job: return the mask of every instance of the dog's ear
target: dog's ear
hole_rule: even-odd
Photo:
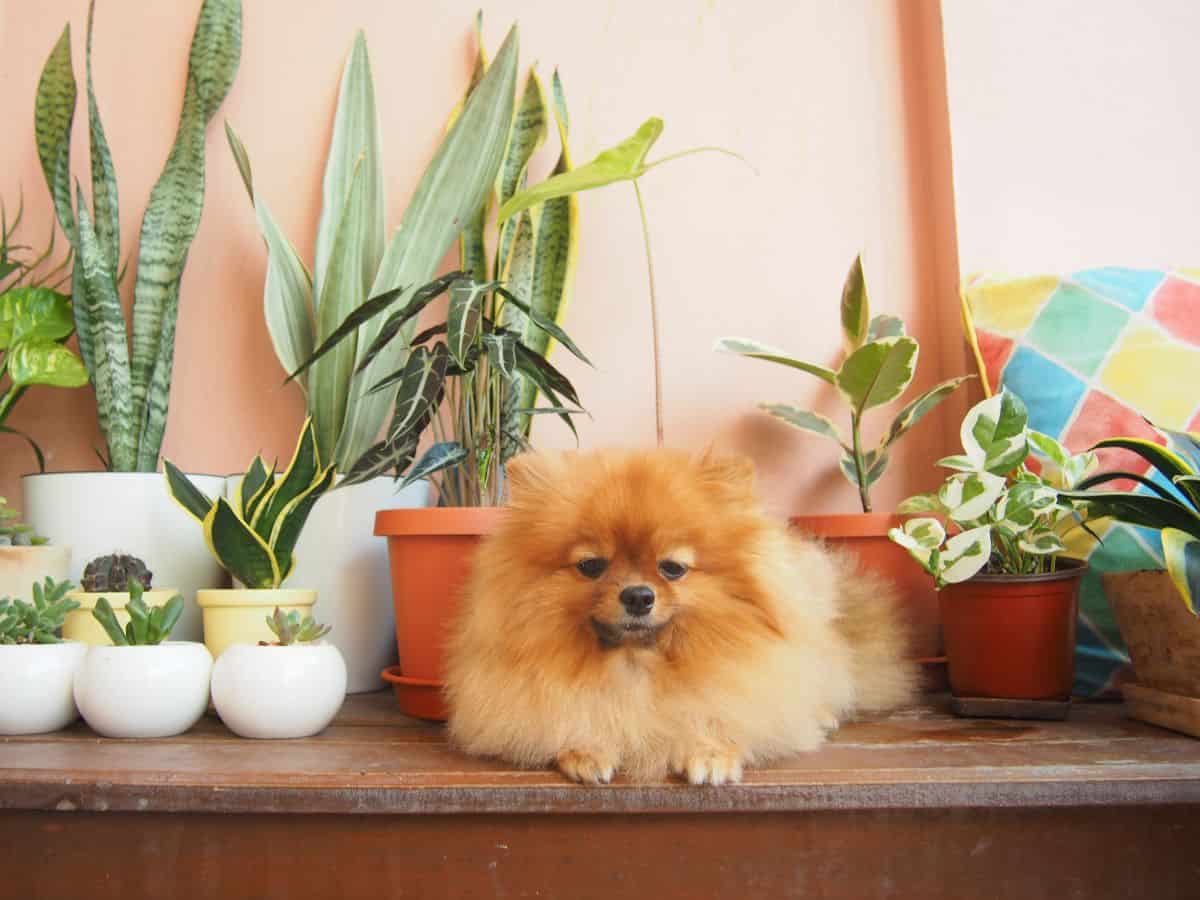
[[[753,462],[747,457],[739,455],[731,455],[716,453],[711,447],[698,458],[697,463],[703,479],[714,488],[732,496],[745,497],[754,497],[755,471]]]
[[[510,502],[520,503],[530,496],[539,494],[560,477],[564,466],[564,460],[562,452],[533,451],[519,454],[508,461],[505,469],[508,492]]]

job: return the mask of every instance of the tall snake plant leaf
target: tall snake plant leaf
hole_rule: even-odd
[[[250,521],[253,515],[247,511],[249,501],[267,481],[268,471],[260,454],[256,455],[243,477],[236,482],[234,498],[234,508],[245,520]]]
[[[519,38],[515,25],[423,174],[385,254],[369,294],[373,296],[401,285],[412,286],[427,283],[466,222],[476,213],[491,190],[505,152],[513,114]],[[380,353],[351,385],[345,424],[335,452],[338,468],[348,468],[369,446],[385,420],[395,396],[394,390],[369,393],[369,388],[385,374],[396,369],[404,357],[406,341],[397,341]],[[360,351],[371,344],[383,321],[377,318],[364,324],[359,343]]]
[[[105,135],[95,94],[92,69],[93,28],[95,0],[91,0],[88,11],[86,49],[86,79],[87,85],[94,227],[99,246],[105,257],[109,271],[116,275],[120,266],[120,228],[117,184],[109,146]]]
[[[72,246],[78,243],[69,170],[69,157],[73,119],[77,90],[71,61],[70,28],[69,23],[64,29],[42,68],[35,99],[35,137],[40,164],[60,223]]]
[[[349,180],[334,238],[327,251],[328,265],[323,274],[318,264],[315,289],[319,298],[316,311],[318,336],[335,332],[345,315],[357,308],[366,299],[362,276],[362,258],[369,242],[367,216],[369,202],[362,155],[360,155]],[[347,390],[356,365],[357,331],[351,331],[326,354],[314,363],[308,377],[310,407],[317,432],[317,442],[323,458],[331,459],[346,412]]]
[[[151,192],[140,232],[137,275],[134,291],[132,373],[134,423],[141,426],[137,466],[148,471],[156,467],[165,424],[174,346],[163,340],[165,331],[173,328],[177,313],[178,287],[189,248],[198,227],[203,204],[205,132],[208,123],[230,88],[240,60],[242,20],[241,0],[204,0],[192,40],[183,107],[175,142],[163,172]],[[158,368],[153,393],[150,383]]]
[[[1130,438],[1112,438],[1099,441],[1093,449],[1121,449],[1133,452],[1142,457],[1170,483],[1174,484],[1189,500],[1194,507],[1200,508],[1200,490],[1194,482],[1176,479],[1196,474],[1186,459],[1168,447],[1164,447],[1149,440]]]
[[[489,276],[485,233],[492,202],[492,195],[490,191],[477,213],[464,227],[459,237],[460,263],[458,268],[469,273],[474,280],[485,281]],[[487,66],[487,59],[482,32],[482,10],[475,17],[476,57],[469,83],[462,100],[453,110],[446,123],[447,132],[462,111],[466,102],[482,78]]]
[[[529,162],[535,152],[544,142],[547,134],[546,107],[544,92],[535,71],[531,69],[527,77],[525,87],[513,121],[508,150],[497,177],[496,194],[500,206],[508,201],[526,181]],[[505,267],[514,236],[515,223],[510,220],[500,226],[495,271],[499,274]]]
[[[90,324],[92,336],[92,380],[96,395],[99,420],[109,448],[111,466],[118,471],[134,470],[137,459],[137,440],[133,424],[130,365],[124,319],[113,276],[106,268],[104,256],[96,239],[81,188],[77,188],[79,196],[78,209],[79,250],[75,266],[81,271],[85,288],[82,298],[75,300],[77,320],[81,311]]]
[[[280,574],[281,584],[290,575],[295,565],[294,547],[313,508],[322,495],[333,486],[335,475],[334,466],[329,466],[309,485],[282,508],[274,524],[269,540]]]
[[[250,521],[251,526],[264,540],[268,540],[281,513],[291,502],[312,486],[322,468],[316,433],[313,420],[309,418],[302,429],[289,466],[282,476],[275,480]]]
[[[198,522],[203,523],[213,506],[213,501],[200,491],[190,479],[169,460],[163,459],[164,476],[169,495],[187,513]]]
[[[362,284],[357,295],[360,301],[370,288],[384,253],[386,208],[383,183],[381,140],[378,132],[376,104],[369,56],[364,33],[359,31],[344,69],[323,181],[322,209],[317,231],[314,270],[316,295],[324,300],[324,282],[332,260],[337,258],[334,247],[344,220],[347,198],[356,179],[361,180],[361,205],[356,215],[354,240],[341,251],[348,256],[351,269],[356,266]],[[329,321],[338,323],[358,304],[335,294],[336,314],[330,314]]]
[[[288,373],[294,372],[313,354],[314,338],[313,279],[295,248],[280,228],[263,197],[255,193],[249,160],[241,141],[230,125],[226,123],[227,138],[247,191],[255,210],[257,222],[268,251],[266,278],[264,288],[264,315],[277,358]],[[304,392],[308,393],[308,378],[299,378],[298,382]]]
[[[1162,540],[1166,565],[1169,575],[1176,586],[1189,611],[1194,615],[1200,615],[1200,541],[1195,534],[1172,528],[1162,530]]]

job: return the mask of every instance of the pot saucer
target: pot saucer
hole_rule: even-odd
[[[386,667],[381,673],[381,677],[392,685],[400,709],[407,715],[433,721],[446,721],[447,715],[442,694],[443,682],[435,680],[421,679],[403,676],[399,665]]]

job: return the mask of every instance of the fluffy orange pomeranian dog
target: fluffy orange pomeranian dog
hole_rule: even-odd
[[[605,784],[619,771],[636,781],[676,774],[695,784],[739,781],[745,766],[819,747],[828,732],[857,711],[884,711],[906,703],[913,692],[917,673],[905,659],[907,639],[888,586],[813,542],[801,539],[762,512],[753,492],[753,470],[749,461],[668,451],[525,454],[508,465],[510,507],[494,534],[483,541],[449,641],[446,677],[450,736],[461,749],[530,767],[557,766],[569,779]]]

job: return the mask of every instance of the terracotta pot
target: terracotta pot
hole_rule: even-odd
[[[1105,573],[1102,577],[1105,592],[1111,602],[1123,638],[1133,664],[1137,684],[1158,690],[1200,698],[1200,619],[1190,613],[1168,573],[1163,570],[1118,573]]]
[[[400,672],[387,668],[382,676],[393,684],[400,707],[406,714],[433,719],[446,718],[441,699],[444,648],[447,626],[457,612],[461,589],[468,574],[473,555],[481,537],[490,532],[504,510],[497,507],[475,508],[443,508],[383,510],[376,515],[375,534],[387,537]]]
[[[943,646],[938,596],[931,577],[914,561],[907,551],[886,537],[890,528],[897,527],[909,517],[885,513],[863,513],[848,515],[795,516],[788,520],[791,526],[804,534],[823,539],[832,546],[848,550],[858,558],[864,569],[879,574],[893,583],[900,592],[913,630],[912,655],[927,664],[934,665],[942,662]]]
[[[951,689],[956,697],[1069,701],[1074,677],[1075,634],[1079,586],[1087,565],[1075,560],[1059,559],[1058,571],[1038,576],[978,575],[968,581],[948,586],[941,591],[941,610]]]

